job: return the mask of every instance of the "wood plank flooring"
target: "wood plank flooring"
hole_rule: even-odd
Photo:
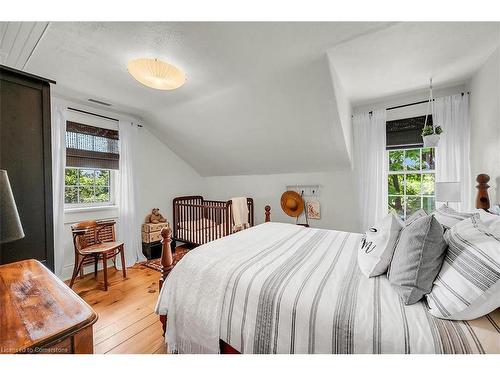
[[[103,290],[103,278],[102,271],[98,271],[97,282],[92,272],[81,279],[77,279],[73,288],[98,314],[99,318],[94,327],[94,353],[114,353],[132,354],[155,353],[162,354],[166,352],[162,330],[158,315],[154,314],[154,309],[158,295],[158,282],[160,273],[140,265],[136,265],[127,269],[127,279],[122,278],[122,272],[108,267],[108,278],[109,286],[107,292]]]

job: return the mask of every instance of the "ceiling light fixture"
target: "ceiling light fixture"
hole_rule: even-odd
[[[173,65],[155,58],[156,59],[144,58],[130,60],[128,64],[128,71],[135,79],[144,85],[155,89],[164,90],[173,90],[178,88],[184,84],[186,80],[185,73]]]

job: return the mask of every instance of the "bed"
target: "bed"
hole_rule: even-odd
[[[224,201],[206,200],[201,196],[182,196],[173,199],[173,227],[172,248],[176,247],[176,240],[194,246],[198,246],[228,235],[233,233],[233,225],[232,200]],[[254,221],[253,198],[247,198],[248,214],[248,222],[252,227]]]
[[[288,224],[267,222],[262,224],[203,245],[187,254],[172,271],[160,293],[156,310],[163,318],[164,324],[168,313],[165,336],[170,351],[181,353],[442,353],[500,353],[500,313],[499,309],[481,318],[470,321],[453,321],[438,319],[429,314],[424,301],[408,306],[404,305],[384,275],[369,279],[362,275],[357,264],[357,247],[362,234],[310,228]]]

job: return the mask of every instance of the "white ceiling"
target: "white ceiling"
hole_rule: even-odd
[[[498,24],[445,24],[343,23],[50,23],[24,70],[57,80],[55,91],[85,100],[89,97],[111,103],[116,108],[138,115],[151,130],[202,175],[257,174],[332,170],[349,167],[349,156],[340,119],[339,98],[335,96],[329,67],[331,63],[347,96],[353,104],[369,101],[390,94],[424,87],[432,74],[439,84],[467,79],[498,44]],[[168,92],[146,88],[129,76],[125,68],[129,59],[148,56],[162,58],[182,68],[187,74],[187,83],[180,89]]]
[[[465,82],[499,45],[499,23],[447,22],[426,23],[406,22],[364,36],[350,42],[332,48],[329,52],[329,56],[343,84],[344,89],[353,106],[369,103],[378,98],[421,89],[427,87],[432,76],[435,86],[451,85]]]
[[[7,65],[19,69],[23,69],[25,66],[40,38],[47,26],[49,22],[0,22],[0,64]]]

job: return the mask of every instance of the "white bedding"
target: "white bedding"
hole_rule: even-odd
[[[184,353],[218,353],[220,338],[242,353],[471,353],[500,352],[500,314],[498,310],[484,318],[469,322],[440,320],[431,316],[423,302],[405,307],[384,276],[367,279],[359,270],[356,259],[360,234],[308,228],[288,224],[266,223],[200,246],[186,255],[176,266],[168,277],[160,294],[156,310],[160,314],[168,314],[166,338],[170,351]]]

